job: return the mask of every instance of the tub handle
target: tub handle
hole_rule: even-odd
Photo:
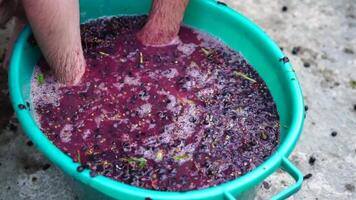
[[[295,181],[295,183],[289,187],[270,198],[272,200],[283,200],[289,197],[294,194],[301,188],[303,180],[303,176],[299,169],[285,157],[282,157],[281,165],[282,169],[290,175],[292,176]],[[226,191],[224,193],[225,200],[233,200],[240,199],[235,197],[230,193],[231,192]]]
[[[285,157],[283,157],[282,160],[281,166],[283,170],[293,177],[293,178],[295,181],[295,183],[284,190],[278,193],[270,199],[273,200],[282,200],[287,198],[296,193],[301,188],[303,180],[303,175],[297,167]]]

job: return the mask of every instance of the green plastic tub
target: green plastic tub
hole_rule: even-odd
[[[40,56],[40,52],[37,46],[33,46],[28,40],[31,34],[30,28],[26,27],[22,32],[16,42],[11,59],[9,74],[9,85],[12,104],[23,129],[29,138],[44,155],[68,175],[73,188],[78,194],[81,199],[115,199],[126,200],[133,199],[150,200],[166,199],[177,200],[189,199],[210,200],[253,199],[258,185],[265,179],[277,170],[281,168],[295,179],[295,183],[276,194],[271,194],[273,200],[284,199],[298,191],[302,186],[303,177],[301,173],[288,159],[297,142],[302,130],[304,118],[304,108],[302,92],[293,69],[278,46],[259,28],[253,23],[222,3],[211,0],[191,0],[184,17],[184,24],[188,25],[209,33],[219,38],[231,47],[242,53],[249,62],[255,68],[266,83],[277,105],[281,123],[281,142],[275,153],[267,160],[250,173],[229,182],[210,188],[186,192],[163,192],[143,189],[132,186],[101,176],[93,178],[89,177],[89,170],[79,173],[75,170],[79,165],[50,142],[38,127],[29,109],[20,110],[18,104],[31,103],[30,94],[30,82],[34,66]],[[147,14],[150,10],[151,0],[80,0],[81,22],[103,16]]]

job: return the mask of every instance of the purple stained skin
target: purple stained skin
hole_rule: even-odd
[[[186,27],[182,27],[179,34],[180,40],[177,44],[164,47],[145,47],[138,42],[135,35],[147,20],[145,16],[139,17],[117,17],[92,21],[81,26],[82,42],[87,64],[87,68],[81,83],[75,86],[57,88],[46,70],[47,66],[41,61],[39,65],[45,76],[44,83],[33,80],[33,95],[41,93],[38,97],[33,96],[36,113],[42,130],[54,144],[83,166],[78,171],[88,168],[95,174],[106,176],[122,182],[144,188],[165,191],[186,191],[210,187],[236,178],[254,169],[273,153],[279,142],[279,117],[273,100],[264,82],[247,62],[236,52],[211,37]],[[51,92],[56,93],[55,103],[44,96]],[[37,71],[33,77],[39,76]]]

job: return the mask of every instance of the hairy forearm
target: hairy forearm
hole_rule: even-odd
[[[65,0],[61,1],[49,0],[21,0],[28,20],[33,30],[36,39],[47,61],[51,67],[59,81],[63,83],[72,84],[79,82],[81,76],[84,72],[85,66],[80,37],[79,4],[78,0]]]
[[[149,18],[143,29],[139,32],[138,36],[142,43],[146,45],[156,46],[168,44],[173,41],[176,37],[179,31],[180,25],[187,5],[190,0],[154,0]]]

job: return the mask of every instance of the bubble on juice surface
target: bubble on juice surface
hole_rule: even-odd
[[[143,138],[142,142],[144,145],[145,146],[155,146],[153,145],[157,144],[158,136],[156,135],[152,136],[144,138]]]
[[[35,108],[38,106],[48,105],[49,104],[55,107],[59,106],[60,93],[59,89],[62,85],[60,83],[56,81],[55,77],[51,74],[47,73],[46,74],[42,73],[42,72],[39,66],[35,66],[34,68],[33,77],[31,83],[31,96],[33,104]],[[43,80],[41,79],[44,78]]]
[[[149,149],[144,149],[143,154],[143,155],[146,159],[150,159],[155,160],[156,157],[154,151]]]
[[[188,84],[183,86],[188,87],[187,89],[194,86],[198,88],[202,88],[206,86],[208,82],[209,74],[202,71],[200,68],[196,67],[190,67],[186,69],[186,73],[191,77],[190,83],[189,81],[185,84]]]
[[[102,82],[102,83],[99,84],[98,87],[99,90],[104,91],[108,89],[105,85],[106,84]]]
[[[186,43],[180,42],[178,46],[177,47],[178,50],[182,52],[185,56],[189,56],[196,50],[197,46],[196,44],[192,43]]]
[[[192,88],[196,85],[196,81],[194,80],[189,80],[185,82],[182,87],[186,89],[188,90],[186,91],[191,91]]]
[[[103,114],[99,114],[101,115],[95,117],[94,120],[97,128],[99,128],[101,123],[102,122],[104,118]]]
[[[194,142],[192,143],[191,143],[187,145],[182,146],[181,152],[186,155],[192,155],[195,151],[197,147],[199,144],[198,142]]]
[[[168,103],[166,108],[174,113],[174,114],[179,113],[182,108],[182,106],[177,103],[177,98],[173,95],[170,94],[168,95],[167,96],[170,102]]]
[[[169,79],[171,79],[179,75],[179,73],[177,69],[175,68],[172,68],[165,70],[161,72],[161,75]]]
[[[121,91],[124,86],[124,83],[113,83],[113,86],[119,91]]]
[[[141,118],[147,115],[151,112],[152,106],[152,104],[148,103],[141,105],[137,110],[138,113]]]
[[[154,141],[158,143],[173,144],[174,142],[174,136],[173,132],[175,128],[175,124],[173,123],[172,123],[165,125],[163,128],[163,133],[154,137],[155,138],[151,138],[150,141],[154,140]]]
[[[139,77],[134,78],[136,77],[125,76],[124,81],[125,84],[138,86],[139,85],[141,84],[140,79]]]
[[[200,77],[201,75],[200,71],[196,69],[193,69],[188,71],[188,75],[189,75],[194,78]]]
[[[214,97],[215,93],[216,93],[214,89],[210,87],[211,88],[205,88],[201,90],[198,91],[197,96],[200,99],[209,99]]]
[[[137,48],[136,50],[129,53],[126,58],[129,59],[129,60],[134,62],[135,61],[139,59],[139,51]]]
[[[158,79],[158,74],[154,71],[149,71],[148,73],[148,77],[154,80]]]
[[[150,123],[148,127],[148,130],[152,129],[156,127],[156,124],[154,123]]]
[[[82,137],[84,140],[88,138],[90,136],[91,132],[89,129],[87,129],[83,132]]]
[[[175,114],[179,113],[180,109],[181,111],[182,106],[178,104],[178,102],[176,96],[171,94],[169,91],[163,90],[159,90],[161,91],[156,92],[161,95],[165,95],[167,98],[166,103],[167,101],[167,105],[166,107],[167,109]]]
[[[67,143],[71,141],[71,138],[73,129],[73,125],[71,124],[65,124],[60,132],[60,138],[63,143]]]
[[[173,134],[177,136],[177,137],[181,139],[185,139],[191,136],[195,132],[196,122],[199,120],[200,114],[198,110],[196,105],[192,104],[194,105],[189,105],[185,107],[183,111],[174,122],[174,132]]]

